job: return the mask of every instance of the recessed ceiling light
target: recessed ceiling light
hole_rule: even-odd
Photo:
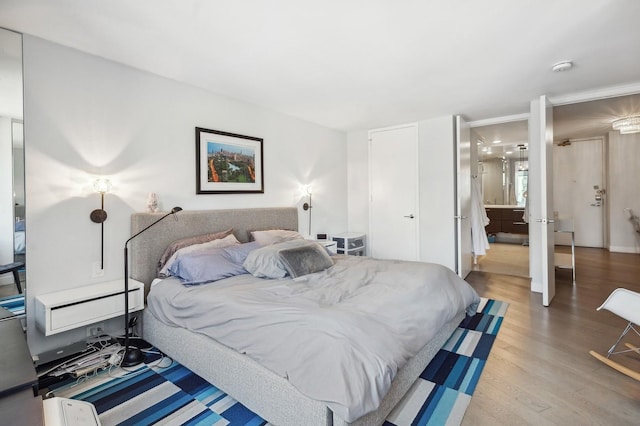
[[[574,64],[570,61],[563,61],[557,63],[552,66],[552,71],[555,72],[561,72],[566,71],[572,68]]]
[[[496,144],[501,143],[501,140],[494,140],[492,143]]]
[[[506,155],[507,153],[508,155],[513,153],[513,151],[506,151]]]

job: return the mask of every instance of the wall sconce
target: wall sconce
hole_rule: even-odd
[[[312,187],[307,185],[306,190],[307,195],[308,193],[309,199],[309,203],[305,202],[303,205],[303,210],[308,211],[309,211],[308,231],[308,235],[311,236],[311,212],[312,204],[311,206],[312,196]]]
[[[90,215],[90,219],[95,223],[101,223],[101,269],[104,269],[104,223],[107,218],[107,213],[104,209],[104,194],[110,191],[111,187],[111,183],[109,179],[99,178],[94,181],[93,186],[96,192],[100,193],[101,199],[101,208],[93,210]]]

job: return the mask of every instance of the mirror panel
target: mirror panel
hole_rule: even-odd
[[[23,125],[23,99],[22,62],[22,36],[18,33],[0,28],[0,266],[19,262],[25,262],[26,256],[25,236],[26,232],[25,217],[24,152]],[[15,283],[12,271],[5,271],[0,276],[0,299],[18,294],[18,288]],[[19,274],[22,290],[25,291],[25,268],[19,268]]]
[[[13,192],[14,214],[14,262],[25,262],[26,252],[26,228],[25,215],[26,211],[25,206],[25,166],[23,128],[23,122],[20,120],[13,120],[12,125],[13,169]]]

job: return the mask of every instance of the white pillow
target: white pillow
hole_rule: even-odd
[[[290,230],[275,229],[273,230],[252,231],[251,234],[252,240],[253,240],[264,246],[276,243],[293,240],[300,239],[305,239],[299,232]]]
[[[168,271],[175,262],[182,256],[189,253],[193,253],[206,250],[212,248],[221,248],[239,244],[241,244],[234,235],[231,234],[221,239],[217,239],[200,244],[196,244],[181,248],[174,253],[165,264],[159,272],[158,277],[165,277],[169,276]]]

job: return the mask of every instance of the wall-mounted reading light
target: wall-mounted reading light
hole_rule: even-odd
[[[104,223],[107,218],[107,214],[104,208],[104,194],[110,191],[111,187],[111,180],[103,178],[99,178],[94,181],[93,186],[96,192],[100,193],[101,199],[101,208],[93,210],[90,215],[90,219],[95,223],[101,224],[101,269],[104,269]]]
[[[311,212],[312,204],[311,206],[312,196],[312,187],[307,185],[306,190],[307,195],[308,193],[309,199],[309,203],[305,202],[303,205],[303,210],[307,211],[308,209],[309,213],[309,217],[308,226],[309,232],[308,234],[310,237],[311,233]]]

